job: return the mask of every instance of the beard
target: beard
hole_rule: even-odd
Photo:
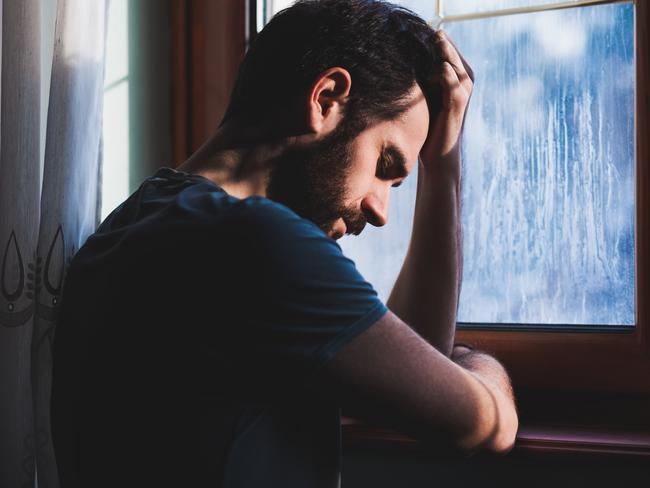
[[[345,206],[346,189],[346,181],[350,170],[352,158],[352,142],[356,133],[343,123],[324,139],[299,147],[291,147],[273,161],[267,192],[269,198],[285,205],[302,217],[310,220],[327,233],[331,232],[336,219],[343,218],[347,227],[347,233],[359,235],[368,221],[360,210]]]

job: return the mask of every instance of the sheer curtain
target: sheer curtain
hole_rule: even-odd
[[[101,127],[106,11],[106,0],[0,0],[2,20],[1,42],[0,193],[0,487],[58,487],[49,423],[49,407],[51,376],[51,345],[66,269],[71,257],[98,223],[101,169]],[[48,15],[55,16],[54,39],[46,27]],[[49,90],[41,93],[45,79],[50,79]]]

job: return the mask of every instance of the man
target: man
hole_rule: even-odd
[[[301,1],[274,17],[257,38],[243,62],[227,113],[216,135],[177,170],[163,169],[144,182],[138,191],[112,213],[77,254],[69,270],[55,346],[53,401],[53,436],[63,487],[132,486],[336,486],[339,480],[340,407],[365,419],[376,419],[443,448],[458,451],[509,451],[514,441],[518,421],[507,374],[494,358],[461,346],[453,347],[456,311],[461,278],[460,185],[460,134],[472,87],[472,72],[443,32],[435,33],[414,14],[389,4],[364,0]],[[383,226],[388,218],[389,192],[406,178],[419,158],[418,189],[411,245],[389,301],[385,306],[334,241],[345,234],[359,234],[367,223]]]

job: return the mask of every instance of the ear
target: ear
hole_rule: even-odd
[[[340,67],[335,67],[329,69],[320,75],[311,87],[309,94],[308,121],[310,130],[315,133],[327,133],[332,131],[337,125],[343,117],[343,109],[349,95],[351,87],[351,77],[348,71]]]

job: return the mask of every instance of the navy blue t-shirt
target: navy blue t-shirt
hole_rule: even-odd
[[[53,440],[63,487],[188,486],[241,487],[264,486],[336,486],[339,474],[340,427],[338,403],[321,394],[314,373],[346,344],[378,320],[388,310],[335,242],[316,226],[284,206],[262,197],[235,199],[204,177],[162,168],[104,221],[74,257],[66,278],[61,314],[55,337],[52,410]]]

